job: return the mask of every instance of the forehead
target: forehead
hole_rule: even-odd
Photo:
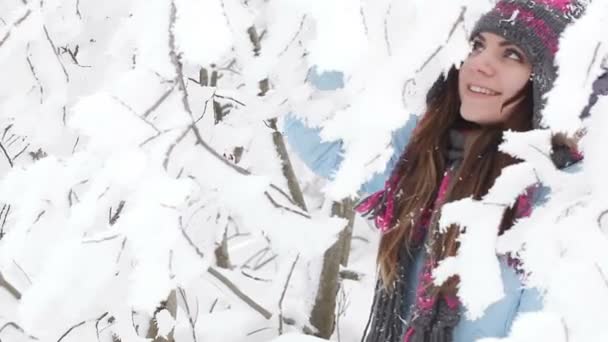
[[[517,46],[516,44],[512,42],[497,34],[489,32],[480,32],[476,37],[480,38],[486,42],[495,43],[501,46],[511,45],[512,46]]]

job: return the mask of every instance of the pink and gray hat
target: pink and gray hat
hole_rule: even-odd
[[[551,89],[557,76],[557,69],[553,62],[558,49],[559,39],[566,26],[583,14],[585,5],[582,0],[500,0],[491,11],[482,16],[472,31],[471,38],[482,32],[494,33],[512,42],[522,49],[532,63],[534,107],[533,120],[533,126],[537,128],[541,127],[541,111],[545,103],[544,95]]]

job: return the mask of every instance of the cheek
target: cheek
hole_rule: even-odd
[[[505,74],[505,80],[504,84],[505,84],[504,90],[505,98],[511,98],[516,95],[525,87],[530,80],[530,71],[526,70],[514,70]]]

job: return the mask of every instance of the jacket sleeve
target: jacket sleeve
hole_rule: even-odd
[[[285,119],[283,129],[290,147],[309,168],[318,175],[327,179],[333,179],[333,176],[343,159],[342,141],[324,142],[321,141],[319,128],[312,128],[307,126],[300,120],[291,115],[287,115]],[[376,173],[370,180],[363,184],[360,190],[364,193],[372,193],[383,188],[385,182],[408,142],[418,117],[412,114],[404,126],[395,131],[392,136],[392,143],[394,150],[393,155],[387,164],[384,172]]]

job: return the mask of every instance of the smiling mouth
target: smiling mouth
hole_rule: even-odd
[[[490,89],[481,86],[473,85],[469,84],[467,87],[468,90],[473,93],[478,94],[493,96],[500,95],[500,93]]]

